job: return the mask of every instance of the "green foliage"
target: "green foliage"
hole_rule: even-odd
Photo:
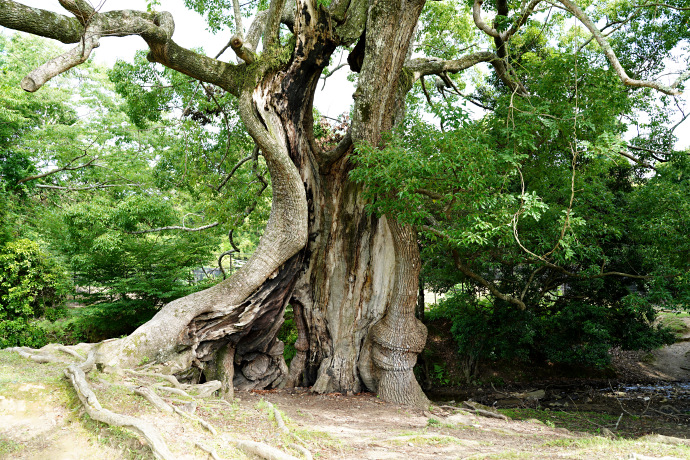
[[[58,264],[39,248],[38,244],[27,239],[19,239],[5,243],[0,249],[0,348],[11,346],[24,346],[39,347],[44,345],[47,341],[45,330],[32,321],[37,318],[44,315],[55,319],[65,313],[61,305],[69,289],[69,281],[64,271]]]
[[[48,309],[53,309],[59,306],[68,291],[69,282],[63,270],[40,249],[37,243],[26,239],[19,239],[5,244],[0,249],[0,320],[10,320],[36,318],[42,315]]]
[[[22,347],[41,348],[49,342],[45,329],[33,322],[28,321],[25,319],[10,320],[0,321],[0,349],[11,347]]]
[[[298,331],[294,319],[294,315],[292,307],[288,305],[284,317],[284,322],[276,337],[283,342],[285,345],[283,356],[288,366],[296,353],[295,344],[298,337]]]

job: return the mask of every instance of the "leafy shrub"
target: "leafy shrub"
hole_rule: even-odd
[[[7,243],[0,247],[0,343],[4,346],[42,346],[46,340],[45,330],[29,322],[45,314],[53,318],[61,314],[61,304],[68,291],[69,281],[64,271],[40,249],[36,242],[25,239],[19,239]]]
[[[26,239],[20,239],[6,243],[0,250],[0,320],[10,320],[18,318],[35,318],[41,316],[47,308],[56,307],[61,303],[68,291],[69,282],[66,275],[62,269],[42,252],[37,243]]]
[[[509,304],[499,301],[492,302],[461,293],[452,293],[430,311],[429,319],[446,318],[452,322],[451,333],[457,344],[465,377],[468,382],[476,375],[479,363],[483,360],[510,359],[527,360],[605,368],[610,362],[609,349],[617,345],[624,349],[649,350],[674,342],[674,336],[667,328],[654,325],[656,313],[652,304],[640,295],[629,295],[612,305],[600,305],[579,301],[557,302],[541,306],[537,312],[529,310],[522,311]]]
[[[288,366],[296,354],[295,344],[298,338],[298,333],[296,325],[294,321],[294,315],[292,307],[289,304],[285,313],[285,320],[277,335],[278,339],[284,342],[285,346],[283,356]]]
[[[36,323],[29,322],[24,319],[0,321],[0,349],[18,346],[27,346],[33,348],[38,348],[42,347],[48,343],[48,339],[45,329]]]
[[[458,352],[462,358],[462,369],[468,383],[477,372],[479,364],[483,359],[515,358],[526,359],[535,334],[530,320],[531,316],[528,312],[523,312],[500,304],[496,304],[483,300],[478,300],[474,297],[463,293],[452,293],[437,304],[429,313],[429,319],[447,318],[452,321],[451,332],[458,346]]]

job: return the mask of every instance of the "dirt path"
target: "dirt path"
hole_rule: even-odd
[[[214,399],[188,401],[181,397],[162,394],[169,402],[203,419],[215,427],[217,435],[211,434],[198,423],[175,414],[162,415],[124,386],[155,383],[121,376],[91,374],[90,381],[105,408],[142,418],[155,425],[179,460],[207,460],[210,456],[198,446],[212,449],[223,459],[250,458],[235,447],[237,440],[250,440],[268,443],[299,458],[303,458],[291,445],[298,443],[307,447],[316,459],[499,459],[503,458],[552,459],[623,459],[634,453],[655,457],[690,458],[690,447],[684,439],[677,445],[651,440],[608,439],[590,434],[572,432],[536,421],[499,420],[437,407],[423,410],[383,403],[371,394],[353,395],[314,395],[304,391],[274,391],[259,393],[239,393],[232,403]],[[0,351],[0,458],[48,460],[152,459],[151,452],[140,439],[129,431],[96,423],[84,414],[71,388],[63,377],[61,364],[37,364],[5,351]],[[284,413],[290,434],[280,433],[266,401],[272,403]]]
[[[647,369],[650,374],[664,380],[686,380],[690,381],[690,318],[680,318],[688,328],[682,337],[682,340],[674,344],[652,352],[653,360],[647,363],[641,363],[643,367]]]
[[[613,359],[613,365],[624,380],[631,381],[638,379],[643,380],[690,381],[690,318],[679,318],[688,328],[682,336],[680,341],[649,353],[635,352],[618,352]]]

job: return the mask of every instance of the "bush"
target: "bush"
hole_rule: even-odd
[[[54,319],[65,313],[62,303],[69,289],[69,281],[64,271],[40,249],[37,243],[26,239],[19,239],[0,246],[0,347],[15,346],[41,347],[47,342],[45,330],[31,321],[44,315]]]
[[[511,359],[539,362],[547,361],[555,364],[582,365],[597,368],[604,368],[610,364],[609,349],[616,345],[624,349],[649,350],[674,342],[674,336],[666,327],[654,326],[656,312],[650,302],[638,295],[629,295],[612,305],[599,305],[571,300],[542,305],[537,312],[529,310],[522,311],[510,304],[496,300],[492,303],[488,300],[461,293],[452,293],[430,311],[429,319],[446,318],[452,322],[451,333],[457,343],[465,377],[468,382],[476,375],[478,366],[482,360]]]
[[[33,348],[38,348],[42,347],[48,343],[48,339],[45,329],[35,323],[31,323],[23,319],[18,319],[7,321],[0,321],[0,349],[10,347],[25,346]]]
[[[462,293],[452,293],[433,308],[428,315],[429,319],[447,318],[452,322],[451,333],[458,346],[458,352],[462,359],[462,369],[467,382],[476,375],[480,361],[487,359],[527,359],[533,341],[534,331],[530,314],[499,304],[493,304],[487,300],[479,300],[472,296]]]

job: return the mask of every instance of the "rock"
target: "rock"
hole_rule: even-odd
[[[474,422],[473,418],[465,413],[458,413],[447,417],[444,420],[445,423],[456,425],[457,424],[470,425]]]
[[[609,429],[605,427],[602,427],[601,431],[601,435],[609,439],[616,439],[617,437],[614,432],[613,432]]]
[[[545,397],[545,390],[537,390],[531,392],[525,393],[525,395],[526,399],[531,400],[537,400],[541,399]]]

